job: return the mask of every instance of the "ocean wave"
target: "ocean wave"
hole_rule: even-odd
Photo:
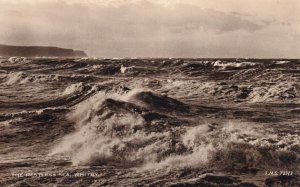
[[[293,167],[294,163],[299,163],[297,142],[299,138],[295,135],[290,135],[287,137],[280,137],[273,132],[265,133],[256,126],[252,124],[239,122],[230,122],[222,126],[214,124],[210,125],[205,124],[189,128],[187,128],[186,133],[181,136],[181,141],[185,151],[170,155],[161,161],[159,162],[151,162],[144,165],[142,169],[191,168],[211,168],[218,167],[219,169],[234,168],[235,166],[243,168],[254,168]]]
[[[292,100],[296,98],[297,98],[298,94],[299,94],[296,88],[296,84],[292,82],[282,82],[277,84],[268,86],[269,87],[264,87],[264,86],[253,88],[253,90],[250,94],[249,92],[249,102],[273,102],[283,100]]]
[[[44,75],[40,74],[34,75],[36,74],[31,74],[21,71],[19,72],[11,72],[6,75],[3,79],[4,80],[4,84],[8,85],[23,84],[30,83],[43,82],[54,81],[58,81],[60,76],[51,74],[52,75]]]
[[[287,64],[291,62],[290,61],[282,60],[278,61],[275,61],[275,64],[279,64],[279,65],[283,64]]]
[[[5,158],[14,158],[5,165],[14,172],[23,167],[39,172],[39,165],[72,174],[78,171],[100,173],[92,179],[108,185],[121,186],[136,184],[141,185],[174,186],[191,185],[260,186],[272,184],[271,176],[261,176],[262,172],[272,170],[298,171],[300,150],[299,141],[298,116],[300,112],[299,105],[299,61],[290,59],[288,63],[275,64],[280,60],[240,59],[221,59],[215,67],[216,59],[96,59],[32,59],[32,63],[19,65],[8,62],[1,63],[0,82],[3,88],[0,97],[0,128],[3,135],[0,139],[6,146],[2,152]],[[16,179],[12,181],[5,180],[7,184],[25,185],[31,182],[25,176],[24,180]],[[62,177],[60,181],[52,180],[46,184],[70,185],[69,177]],[[86,181],[78,178],[71,181],[73,186],[77,184],[87,185]],[[35,178],[33,180],[40,184],[46,181]],[[22,163],[16,160],[24,156]],[[229,64],[237,62],[236,66]],[[31,163],[25,163],[29,158]]]
[[[27,74],[23,72],[11,72],[13,73],[9,73],[6,77],[6,79],[5,84],[7,85],[22,84],[26,83],[28,81],[27,76]]]
[[[13,64],[20,64],[18,65],[26,64],[30,62],[31,62],[31,60],[26,58],[27,57],[15,57],[5,58],[1,58],[1,55],[0,58],[0,64],[4,64],[8,65]]]
[[[191,80],[184,80],[168,79],[161,82],[161,86],[160,90],[161,92],[176,98],[200,98],[205,99],[224,100],[224,102],[241,101],[250,103],[267,102],[293,102],[299,98],[299,90],[297,84],[297,80],[291,77],[279,75],[274,76],[268,81],[275,81],[279,83],[275,84],[272,84],[268,82],[246,82],[242,84],[241,83],[233,82],[226,81],[217,83],[212,81],[204,81],[206,82]],[[244,77],[258,77],[257,75],[253,75],[250,68],[249,71],[245,71],[244,75],[239,74],[231,78],[236,80],[243,79],[241,80],[247,79]]]
[[[10,113],[0,114],[0,122],[11,121],[9,122],[14,122],[31,117],[35,117],[40,116],[46,113],[67,111],[69,110],[65,107],[46,107],[46,108],[38,110],[22,110],[24,111]]]
[[[173,111],[188,112],[188,108],[190,108],[185,104],[177,100],[166,96],[162,96],[149,91],[147,92],[140,92],[135,95],[135,98],[143,103],[149,107],[150,107],[153,109],[158,110]]]
[[[74,165],[117,165],[142,169],[185,168],[201,168],[217,166],[226,168],[238,163],[246,167],[265,167],[278,166],[291,167],[292,164],[300,162],[297,156],[297,142],[299,138],[292,134],[284,137],[280,136],[271,130],[267,131],[254,124],[242,122],[233,122],[217,124],[200,124],[192,126],[185,123],[180,116],[185,114],[180,110],[171,111],[167,108],[160,110],[158,105],[167,107],[169,105],[173,108],[179,108],[185,106],[184,103],[169,97],[161,96],[152,92],[139,89],[124,92],[124,94],[101,92],[78,104],[68,118],[76,123],[77,131],[63,138],[59,144],[55,146],[50,155],[61,154],[71,156]],[[172,116],[172,112],[176,112],[176,117]],[[286,155],[289,159],[283,159]]]
[[[159,118],[169,118],[163,114],[155,113],[147,108],[149,107],[141,106],[131,101],[138,99],[143,91],[139,90],[133,90],[123,94],[108,94],[104,92],[100,92],[96,95],[77,105],[75,111],[69,115],[69,119],[76,121],[78,128],[77,132],[68,136],[53,150],[52,154],[63,153],[70,153],[73,159],[73,164],[77,165],[104,162],[113,162],[120,163],[126,161],[128,164],[144,162],[144,159],[150,156],[149,151],[155,152],[150,147],[154,149],[161,149],[158,146],[166,134],[170,134],[170,132],[163,133],[155,126],[164,121]],[[150,92],[146,92],[147,97],[152,97],[147,94]],[[167,128],[167,121],[164,128]],[[138,153],[135,154],[138,149]]]
[[[232,68],[243,68],[252,67],[257,65],[257,63],[251,62],[223,62],[219,60],[217,61],[215,61],[213,65],[216,67],[221,67],[225,69]]]
[[[7,61],[13,64],[26,63],[30,61],[25,57],[10,57]]]

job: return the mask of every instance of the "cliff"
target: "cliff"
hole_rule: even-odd
[[[78,58],[87,57],[87,55],[84,51],[80,51],[71,49],[60,48],[56,47],[33,46],[18,46],[4,45],[0,45],[0,56],[5,57],[13,57],[11,56],[20,57],[59,57],[74,58]]]

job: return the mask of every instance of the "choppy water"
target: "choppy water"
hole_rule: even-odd
[[[0,186],[97,186],[101,185],[114,186],[187,186],[191,185],[206,186],[271,186],[282,185],[299,186],[299,159],[300,147],[299,143],[300,123],[300,60],[218,59],[38,59],[11,58],[0,60]],[[266,171],[288,171],[279,175],[266,175]],[[30,173],[44,175],[51,174],[57,176],[21,176]],[[74,176],[80,172],[83,176]]]

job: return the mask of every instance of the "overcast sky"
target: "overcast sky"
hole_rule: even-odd
[[[0,43],[19,45],[46,45],[85,50],[90,56],[107,57],[247,57],[300,58],[300,0],[0,0]]]

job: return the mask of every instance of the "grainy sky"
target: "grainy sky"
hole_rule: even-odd
[[[0,43],[19,45],[47,45],[85,50],[90,56],[107,57],[247,57],[300,58],[300,0],[0,0]]]

